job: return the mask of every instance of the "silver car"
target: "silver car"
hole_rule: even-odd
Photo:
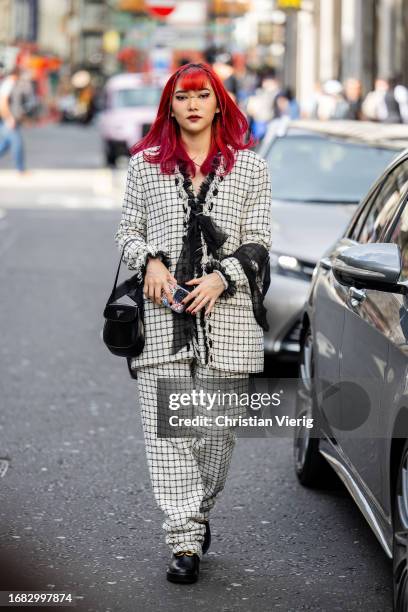
[[[394,612],[407,612],[408,608],[408,149],[388,168],[371,189],[343,234],[321,259],[315,271],[302,320],[300,378],[296,409],[299,425],[295,435],[294,454],[296,472],[301,484],[310,487],[321,487],[333,481],[332,467],[343,481],[389,557],[393,559]],[[306,428],[301,424],[313,418],[313,430]]]
[[[283,359],[297,359],[299,350],[300,318],[315,265],[323,253],[344,231],[360,200],[377,177],[394,157],[408,145],[408,126],[396,125],[385,125],[368,122],[340,121],[321,122],[312,120],[280,121],[272,121],[263,141],[258,149],[258,153],[267,160],[272,182],[272,223],[271,284],[265,299],[270,330],[265,335],[265,354]]]

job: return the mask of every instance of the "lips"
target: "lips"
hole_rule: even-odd
[[[187,119],[192,120],[198,119],[202,118],[200,116],[192,115],[187,117],[189,118]]]

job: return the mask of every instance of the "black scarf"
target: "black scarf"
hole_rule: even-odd
[[[235,281],[222,269],[221,260],[218,259],[220,247],[224,244],[228,236],[214,221],[211,216],[203,213],[203,207],[208,190],[214,178],[216,170],[220,162],[221,153],[214,157],[212,170],[204,180],[196,197],[193,191],[192,182],[186,171],[185,166],[180,165],[180,170],[184,178],[183,186],[187,193],[190,210],[186,233],[183,238],[183,246],[175,270],[174,275],[180,285],[189,290],[196,288],[184,284],[188,280],[193,279],[196,272],[199,277],[203,275],[202,264],[202,251],[201,234],[207,246],[208,253],[214,258],[206,264],[205,271],[209,273],[216,269],[220,270],[228,282],[228,287],[221,295],[234,295],[237,289]],[[269,254],[266,248],[257,243],[249,243],[240,246],[235,252],[225,257],[236,257],[240,262],[248,280],[252,296],[254,314],[258,323],[265,330],[269,329],[266,317],[266,310],[263,305],[263,299],[268,289],[270,282]],[[199,315],[201,325],[204,325],[204,307],[195,316],[187,312],[177,313],[173,311],[173,334],[172,355],[191,342],[194,334],[197,338],[196,322]],[[262,291],[258,286],[258,278],[262,283]]]

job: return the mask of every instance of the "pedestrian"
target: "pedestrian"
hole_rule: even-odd
[[[281,88],[280,83],[275,72],[272,68],[270,71],[263,74],[261,78],[261,84],[249,98],[246,107],[246,111],[250,119],[250,125],[252,134],[257,138],[262,139],[266,132],[268,123],[274,118],[274,104],[275,98]]]
[[[344,118],[354,120],[362,120],[362,85],[360,80],[352,77],[347,79],[344,84],[344,95],[346,100],[348,104],[348,108]]]
[[[401,123],[402,119],[399,105],[394,93],[395,83],[394,79],[377,78],[374,86],[374,90],[369,92],[363,101],[362,110],[365,117],[370,120],[386,123]]]
[[[279,119],[277,118],[287,117],[292,120],[300,119],[300,110],[299,105],[297,101],[291,88],[284,88],[283,90],[279,91],[274,100],[274,118]]]
[[[166,578],[174,582],[194,582],[198,579],[200,559],[210,545],[209,515],[219,492],[223,489],[235,441],[235,432],[231,429],[198,437],[161,437],[157,434],[158,380],[170,381],[178,391],[181,387],[178,379],[204,382],[219,381],[238,386],[248,381],[249,373],[264,370],[263,330],[268,328],[263,298],[269,285],[269,251],[271,244],[271,189],[267,163],[251,148],[253,140],[243,141],[249,127],[246,118],[231,98],[213,69],[207,63],[190,63],[178,68],[168,80],[163,90],[156,119],[147,135],[133,148],[128,173],[121,220],[115,238],[120,249],[124,249],[123,259],[143,284],[145,313],[145,346],[143,352],[130,363],[137,377],[147,458],[154,495],[166,518],[163,526],[172,554]],[[172,304],[170,288],[176,283],[191,292],[183,301],[186,308],[182,314],[164,306],[160,301],[163,293]]]
[[[32,93],[29,87],[32,87],[22,77],[20,68],[16,65],[8,76],[2,82],[0,88],[0,116],[2,123],[0,129],[0,158],[10,147],[15,163],[16,167],[21,174],[25,171],[25,165],[24,146],[20,127],[26,115],[26,104],[30,103]]]

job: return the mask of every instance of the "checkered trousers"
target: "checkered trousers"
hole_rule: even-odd
[[[198,437],[174,437],[162,438],[158,436],[157,419],[158,398],[157,387],[160,378],[174,379],[174,391],[180,391],[180,385],[177,380],[190,378],[199,388],[206,388],[199,381],[225,378],[237,380],[237,391],[248,379],[248,374],[235,374],[206,366],[194,357],[174,362],[169,362],[154,366],[142,366],[138,368],[138,387],[147,459],[153,491],[157,503],[166,516],[163,526],[166,534],[165,540],[174,553],[189,549],[202,557],[202,546],[205,530],[204,523],[215,503],[216,497],[224,487],[235,443],[235,434],[232,427],[219,429],[215,432],[207,430]]]

